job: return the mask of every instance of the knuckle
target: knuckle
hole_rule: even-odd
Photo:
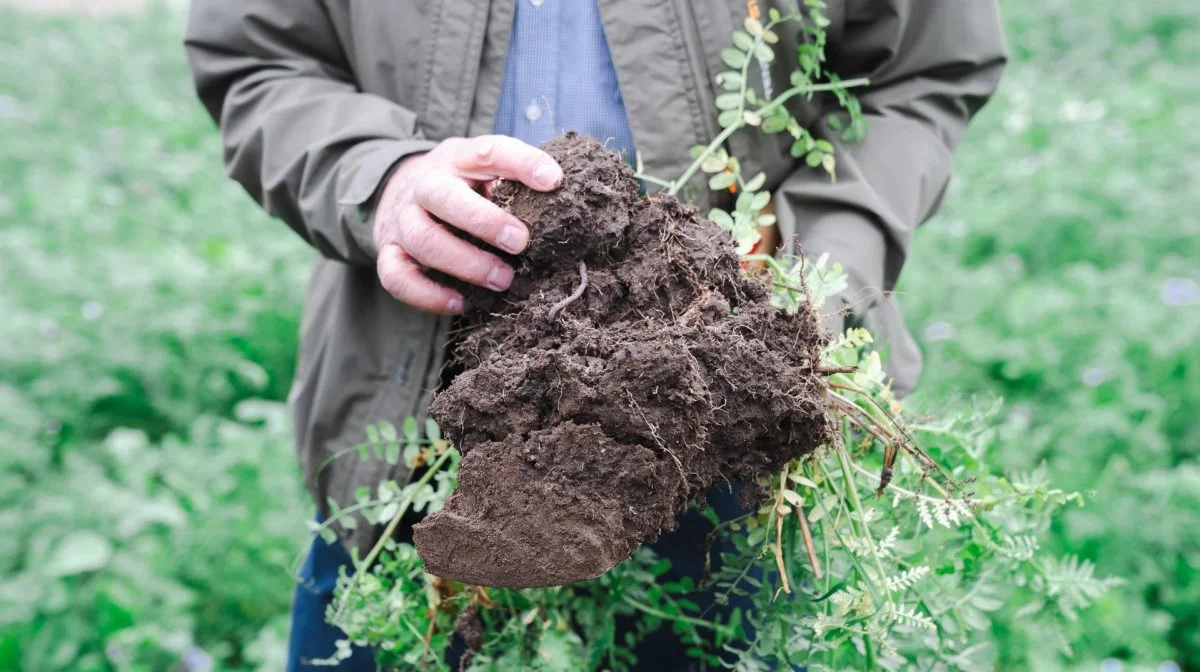
[[[413,226],[409,231],[405,243],[405,249],[414,257],[423,262],[430,258],[436,245],[436,229],[431,226]]]
[[[403,299],[406,293],[409,284],[403,271],[398,268],[379,269],[379,278],[381,285],[389,294],[398,299]]]
[[[478,139],[475,143],[474,150],[474,158],[476,163],[480,166],[486,167],[494,164],[496,155],[496,141],[494,137],[487,136]]]
[[[463,229],[478,238],[485,239],[489,238],[495,235],[499,228],[496,224],[489,209],[477,204],[472,204],[468,211],[468,220]]]
[[[451,137],[443,140],[434,148],[434,152],[446,152],[452,154],[456,153],[463,145],[466,141],[465,139],[457,137]]]
[[[422,178],[420,197],[420,202],[428,209],[441,209],[446,205],[447,197],[450,190],[446,188],[445,183],[434,175],[427,175]]]

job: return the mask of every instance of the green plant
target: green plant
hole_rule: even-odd
[[[185,659],[223,670],[281,669],[270,658],[284,648],[277,633],[291,602],[288,563],[305,537],[302,517],[313,509],[299,482],[283,402],[292,374],[308,253],[302,243],[260,214],[219,172],[220,144],[210,121],[196,103],[179,42],[180,16],[168,10],[116,17],[27,13],[5,7],[0,12],[0,306],[0,521],[0,669],[26,672],[170,670]]]
[[[911,419],[892,396],[868,332],[854,328],[829,345],[820,365],[830,371],[828,408],[843,425],[839,439],[790,464],[764,484],[772,494],[761,510],[733,521],[712,521],[736,547],[705,584],[722,602],[737,596],[753,600],[754,609],[735,609],[728,619],[710,614],[690,600],[691,582],[655,583],[668,566],[646,549],[596,582],[536,591],[485,590],[424,576],[416,552],[387,534],[419,494],[429,510],[437,510],[450,488],[432,489],[428,472],[416,484],[384,486],[371,507],[405,494],[405,505],[394,509],[383,540],[341,580],[330,620],[348,634],[328,663],[349,654],[351,642],[375,644],[384,666],[439,667],[452,630],[472,634],[472,669],[624,669],[633,662],[632,646],[647,632],[666,623],[706,664],[751,670],[771,661],[803,664],[810,669],[994,669],[998,654],[990,645],[991,616],[1017,588],[1024,618],[1060,635],[1062,649],[1070,650],[1063,625],[1120,581],[1098,578],[1089,562],[1040,552],[1039,545],[1055,511],[1084,497],[1049,486],[1043,471],[1006,477],[995,474],[987,458],[997,438],[990,422],[998,407],[947,420]],[[707,146],[693,149],[693,164],[674,182],[639,175],[675,194],[700,170],[709,174],[708,187],[719,191],[736,184],[740,193],[733,213],[713,209],[709,218],[729,231],[744,254],[757,242],[758,227],[772,222],[762,174],[745,180],[738,161],[721,147],[735,131],[750,126],[793,135],[793,154],[833,175],[836,167],[832,143],[812,137],[782,104],[793,96],[836,90],[848,113],[847,140],[861,132],[864,124],[847,88],[860,82],[822,81],[824,3],[807,0],[805,16],[771,15],[766,25],[749,18],[722,57],[731,69],[719,77],[727,92],[717,99],[723,131]],[[818,306],[846,285],[844,274],[824,261],[752,255],[771,273],[776,307],[794,311],[806,301]],[[800,50],[791,88],[764,102],[748,84],[751,62],[772,60],[777,25],[798,20],[813,39]],[[411,464],[447,461],[451,450],[430,426],[430,446],[423,449],[409,433]],[[623,641],[615,639],[615,617],[633,617],[634,626]],[[396,436],[394,428],[370,430],[372,436]]]
[[[1000,93],[971,126],[942,215],[919,233],[898,293],[928,361],[922,383],[906,407],[918,420],[998,396],[1005,400],[963,466],[972,473],[1044,473],[1061,488],[1098,492],[1086,507],[1071,506],[1039,538],[1042,554],[1087,558],[1100,574],[1127,578],[1065,628],[1075,657],[1061,658],[1058,633],[1017,612],[1034,593],[1025,586],[995,582],[983,619],[968,618],[973,637],[998,656],[997,669],[1094,670],[1109,656],[1146,671],[1171,658],[1187,671],[1200,665],[1200,472],[1196,467],[1200,397],[1194,344],[1200,339],[1193,259],[1200,257],[1199,192],[1186,188],[1200,145],[1189,124],[1200,88],[1193,13],[1176,0],[1061,2],[1006,0],[1003,7],[1011,58]],[[0,309],[0,463],[0,552],[6,589],[0,599],[0,669],[56,670],[48,650],[79,652],[57,670],[114,669],[98,652],[121,637],[124,625],[96,627],[96,589],[112,569],[56,582],[54,610],[22,622],[32,585],[16,579],[28,564],[44,563],[47,535],[64,537],[93,523],[91,491],[110,492],[107,479],[126,482],[105,457],[104,440],[116,427],[141,428],[152,440],[139,449],[152,456],[164,434],[190,435],[197,416],[228,417],[247,396],[282,400],[290,380],[309,250],[221,178],[217,134],[194,101],[179,43],[180,17],[167,11],[118,18],[30,15],[0,9]],[[135,579],[119,585],[136,622],[182,623],[200,648],[246,650],[246,660],[213,657],[214,670],[278,670],[286,631],[287,580],[272,584],[271,564],[256,570],[201,554],[205,583],[191,584],[195,595],[244,593],[262,609],[243,613],[221,601],[194,600],[190,609],[157,609],[182,581],[170,536],[259,559],[270,546],[296,552],[292,537],[312,510],[296,484],[288,438],[266,440],[255,469],[229,462],[243,447],[172,438],[173,457],[212,453],[250,487],[265,472],[272,488],[234,487],[170,532],[158,528],[115,546],[140,566]],[[228,528],[223,523],[260,510],[263,516]],[[119,494],[126,516],[139,510],[135,500]],[[224,478],[215,467],[196,480]],[[203,460],[179,464],[183,473]]]

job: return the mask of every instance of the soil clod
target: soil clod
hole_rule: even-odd
[[[469,319],[476,324],[453,348],[463,370],[435,400],[430,412],[463,454],[457,489],[443,509],[414,528],[415,543],[429,573],[472,584],[516,588],[557,585],[598,576],[674,525],[674,517],[715,483],[727,479],[753,480],[814,449],[830,435],[830,420],[822,400],[825,386],[817,365],[825,337],[816,314],[807,306],[791,315],[771,307],[767,282],[742,270],[729,235],[674,198],[642,196],[630,169],[596,141],[570,134],[544,146],[565,170],[563,188],[547,195],[509,182],[496,187],[494,200],[531,226],[532,240],[510,291],[504,296],[473,294]],[[555,320],[570,305],[572,320]]]

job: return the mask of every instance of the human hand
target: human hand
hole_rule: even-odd
[[[423,269],[435,269],[472,284],[498,291],[506,290],[513,280],[513,269],[499,257],[455,235],[446,226],[454,227],[490,245],[516,255],[526,248],[530,234],[525,224],[493,203],[480,192],[498,178],[518,181],[537,191],[552,191],[560,186],[564,172],[548,154],[512,137],[495,136],[445,139],[428,152],[403,159],[387,181],[374,215],[373,234],[378,251],[377,272],[382,286],[398,300],[430,313],[455,314],[464,310],[463,295],[428,278]]]

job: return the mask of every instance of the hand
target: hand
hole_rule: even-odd
[[[496,255],[478,247],[452,233],[446,226],[455,227],[494,247],[516,254],[526,249],[530,234],[525,224],[484,197],[479,191],[498,178],[518,181],[538,191],[552,191],[560,186],[564,172],[549,155],[516,139],[504,136],[445,139],[429,152],[404,159],[393,172],[385,186],[373,219],[373,234],[378,252],[377,271],[382,286],[396,299],[425,311],[446,314],[461,313],[464,307],[463,295],[428,278],[422,269],[431,268],[476,285],[498,291],[506,290],[513,280],[513,269]]]

